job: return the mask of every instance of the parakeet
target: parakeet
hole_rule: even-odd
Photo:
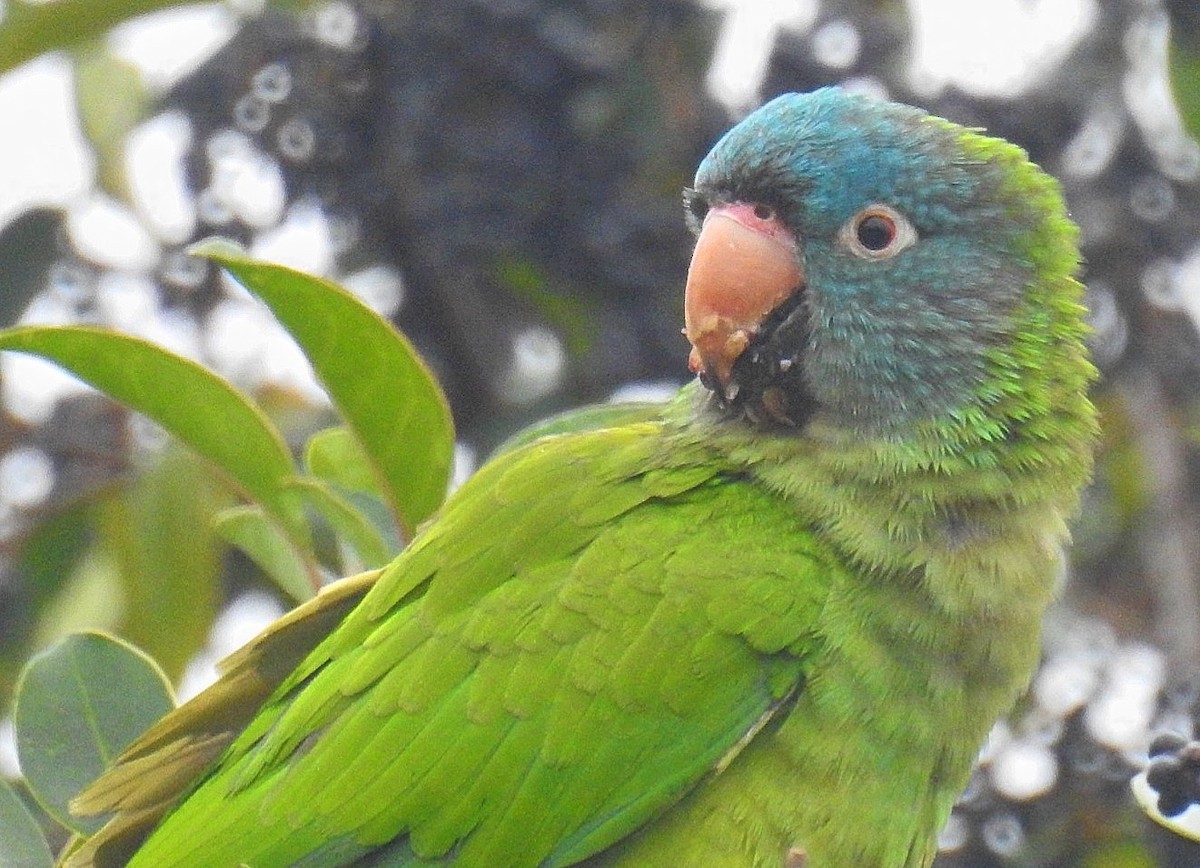
[[[684,323],[696,379],[660,408],[593,419],[587,430],[548,434],[498,455],[461,487],[388,568],[330,586],[229,661],[222,681],[157,724],[75,802],[81,812],[117,814],[69,863],[147,866],[717,866],[912,868],[931,865],[939,832],[993,722],[1016,701],[1038,659],[1040,619],[1055,590],[1069,518],[1089,473],[1096,432],[1076,242],[1057,184],[1015,146],[905,106],[828,89],[777,97],[734,126],[701,162],[685,208],[698,237],[684,293]]]

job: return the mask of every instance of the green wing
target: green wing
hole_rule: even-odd
[[[386,570],[358,608],[291,675],[204,781],[150,838],[131,864],[341,864],[386,847],[388,865],[567,865],[600,851],[661,814],[730,756],[800,685],[829,571],[815,541],[781,502],[723,469],[699,447],[668,446],[658,425],[643,424],[546,439],[500,457],[460,490],[424,534]]]
[[[494,457],[549,436],[598,430],[657,420],[662,414],[663,406],[661,402],[626,401],[586,405],[555,414],[524,427],[498,445],[489,457]]]

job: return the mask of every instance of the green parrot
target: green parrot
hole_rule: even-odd
[[[685,210],[698,235],[683,302],[694,380],[660,408],[592,417],[588,430],[548,434],[499,454],[461,487],[388,568],[334,584],[229,659],[220,682],[155,725],[74,803],[80,813],[113,813],[110,823],[67,858],[67,865],[200,866],[719,866],[915,868],[933,862],[937,838],[992,723],[1016,701],[1038,660],[1040,619],[1054,593],[1069,519],[1090,471],[1095,430],[1075,237],[1057,185],[1017,147],[905,106],[825,89],[775,98],[731,129],[700,164]]]

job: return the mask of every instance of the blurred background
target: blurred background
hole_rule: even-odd
[[[182,248],[213,233],[240,240],[256,255],[337,279],[399,325],[419,347],[448,392],[459,431],[459,478],[507,434],[557,409],[613,398],[665,395],[687,378],[680,302],[689,249],[679,193],[717,135],[771,95],[834,83],[913,104],[1016,141],[1062,182],[1082,237],[1105,436],[1095,482],[1087,494],[1061,602],[1046,625],[1046,659],[1024,704],[994,734],[944,836],[938,866],[1198,866],[1200,848],[1145,819],[1127,794],[1154,732],[1194,736],[1200,661],[1200,144],[1200,6],[1189,0],[790,0],[394,0],[178,3],[167,0],[0,1],[0,324],[82,322],[114,326],[200,361],[254,394],[295,445],[329,423],[330,408],[300,353],[260,305]],[[5,708],[22,661],[69,630],[111,629],[150,651],[187,696],[211,679],[212,663],[288,607],[245,558],[215,541],[206,523],[234,497],[218,475],[159,431],[46,364],[8,352],[0,356],[0,775],[18,777]]]

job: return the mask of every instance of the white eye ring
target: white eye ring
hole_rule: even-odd
[[[907,218],[889,206],[878,202],[866,207],[853,216],[838,232],[839,243],[857,257],[870,260],[889,259],[916,243],[918,236],[916,230]]]

